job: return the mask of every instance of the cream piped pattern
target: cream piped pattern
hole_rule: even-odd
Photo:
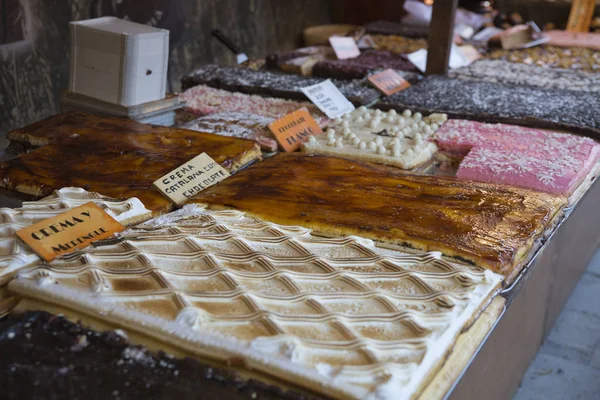
[[[0,208],[0,286],[7,282],[16,271],[40,260],[38,256],[16,236],[16,232],[20,229],[92,201],[119,222],[126,225],[131,222],[140,222],[151,217],[151,212],[136,198],[122,200],[112,199],[93,192],[89,192],[81,188],[70,187],[54,191],[52,195],[38,201],[29,201],[23,202],[22,207],[13,209],[9,208]]]
[[[118,240],[100,242],[95,246],[21,273],[11,288],[19,292],[34,292],[67,305],[70,301],[97,311],[97,318],[121,320],[143,325],[145,330],[172,342],[184,341],[195,355],[242,359],[253,369],[335,397],[383,399],[407,399],[416,394],[451,348],[458,334],[481,310],[498,290],[503,277],[488,270],[446,261],[437,253],[411,253],[377,246],[372,240],[356,237],[330,238],[313,236],[310,229],[274,224],[248,217],[236,210],[210,211],[199,205],[188,205],[181,209],[122,232]]]

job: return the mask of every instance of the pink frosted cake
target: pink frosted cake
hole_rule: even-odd
[[[600,152],[600,145],[589,138],[543,130],[503,124],[490,124],[464,120],[449,120],[436,131],[436,142],[441,150],[454,155],[466,155],[458,168],[457,177],[464,179],[513,185],[552,193],[568,195],[572,193],[597,163]]]
[[[239,112],[260,115],[276,119],[280,118],[303,107],[307,108],[313,117],[320,126],[324,126],[330,121],[318,108],[311,103],[307,102],[301,102],[276,98],[267,98],[254,95],[250,95],[222,90],[213,88],[203,85],[198,85],[187,90],[180,94],[180,98],[187,103],[185,111],[197,117],[215,113],[230,112]]]

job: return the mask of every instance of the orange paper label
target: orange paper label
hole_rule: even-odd
[[[122,232],[125,228],[94,203],[90,202],[63,213],[19,230],[15,233],[41,257],[48,262],[63,254],[69,253],[86,247],[93,242],[111,237],[117,232]]]
[[[309,135],[316,135],[324,132],[312,117],[305,107],[300,109],[287,115],[282,118],[275,121],[268,125],[269,128],[274,135],[281,147],[287,152],[291,152],[297,150],[302,142],[306,140]]]
[[[388,96],[403,90],[411,86],[409,82],[404,79],[397,73],[393,69],[388,69],[379,73],[369,76],[368,79],[373,85],[383,93]]]

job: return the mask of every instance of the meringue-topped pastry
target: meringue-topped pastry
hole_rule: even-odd
[[[161,350],[169,348],[179,354],[252,372],[253,378],[308,389],[326,396],[341,399],[409,400],[416,397],[441,367],[461,331],[471,324],[498,291],[503,277],[485,269],[444,260],[438,252],[409,252],[378,246],[371,240],[359,237],[316,237],[307,228],[279,225],[250,217],[236,210],[207,211],[201,205],[189,204],[180,210],[160,217],[121,233],[121,240],[101,243],[23,273],[9,288],[25,297],[20,308],[34,308],[52,304],[55,312],[86,322],[99,321],[106,326],[121,328]]]

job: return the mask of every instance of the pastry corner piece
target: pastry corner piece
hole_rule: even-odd
[[[104,211],[121,224],[127,226],[143,222],[151,218],[153,214],[137,198],[121,199],[113,199],[94,192],[89,192],[81,188],[67,187],[55,191],[49,196],[41,200],[24,202],[20,208],[0,208],[0,316],[4,314],[15,305],[16,298],[7,291],[5,286],[19,271],[40,261],[39,257],[15,235],[18,230],[70,210],[86,203],[92,202],[101,207]]]
[[[49,143],[17,158],[0,163],[0,187],[39,197],[50,195],[52,191],[64,187],[76,186],[115,198],[137,197],[154,213],[165,213],[173,208],[171,202],[151,186],[153,182],[191,159],[204,152],[232,173],[262,158],[258,144],[249,140],[225,137],[208,133],[143,124],[123,118],[94,116],[80,113],[53,116],[45,121],[52,129],[45,131],[40,127],[30,129],[31,135],[48,138]]]
[[[192,201],[208,204],[216,208],[235,208],[280,224],[305,226],[323,233],[339,235],[360,235],[379,241],[427,251],[439,251],[448,256],[490,269],[505,276],[509,282],[522,267],[539,239],[551,228],[566,202],[566,197],[515,187],[459,180],[454,178],[408,174],[391,167],[327,156],[310,156],[290,153],[280,154],[201,193]]]
[[[62,314],[91,326],[125,330],[135,343],[181,356],[190,356],[210,365],[228,365],[247,378],[274,383],[283,389],[302,390],[338,399],[414,399],[441,368],[460,333],[474,322],[498,292],[503,276],[481,268],[442,259],[439,253],[405,252],[381,247],[371,240],[355,236],[330,238],[314,236],[310,229],[297,226],[284,226],[253,218],[234,210],[211,211],[200,205],[188,204],[181,209],[122,232],[120,242],[106,242],[23,272],[10,285],[10,289],[24,298],[18,306],[18,311],[39,310]]]

